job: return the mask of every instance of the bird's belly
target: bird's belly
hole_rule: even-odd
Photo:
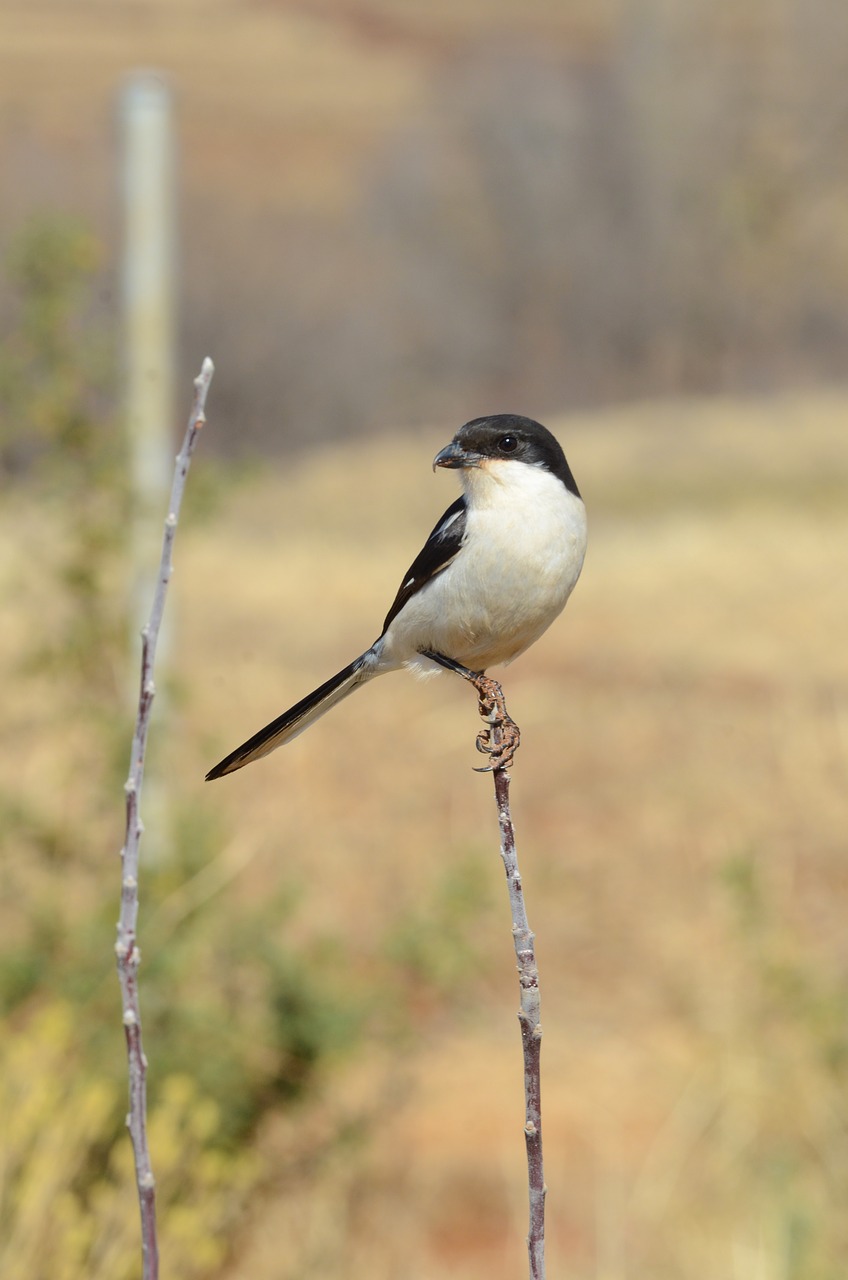
[[[406,605],[387,635],[394,654],[403,662],[414,661],[416,651],[425,647],[444,654],[476,671],[511,661],[537,640],[562,610],[579,576],[585,551],[585,516],[582,502],[576,498],[574,506],[549,517],[538,516],[529,528],[485,510],[469,514],[468,538],[474,540],[475,556],[461,554]],[[420,640],[422,634],[429,637],[424,645]]]

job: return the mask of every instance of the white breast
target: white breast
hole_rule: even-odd
[[[411,600],[394,621],[387,634],[385,660],[418,666],[417,650],[426,647],[445,654],[476,671],[511,661],[532,644],[561,612],[579,576],[586,550],[586,519],[584,503],[547,470],[516,462],[494,461],[462,472],[468,504],[466,543],[453,563]]]

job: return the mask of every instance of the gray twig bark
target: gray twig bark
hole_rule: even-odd
[[[535,953],[535,936],[529,925],[517,855],[510,803],[510,778],[508,767],[496,765],[492,770],[500,833],[500,851],[505,870],[512,917],[512,930],[519,977],[520,995],[519,1020],[523,1047],[525,1102],[525,1137],[528,1171],[529,1207],[529,1226],[527,1240],[530,1280],[545,1280],[545,1187],[542,1145],[540,1053],[542,1034],[539,977]],[[496,719],[490,721],[493,746],[497,749],[501,731]],[[502,690],[497,686],[500,701],[503,706]]]

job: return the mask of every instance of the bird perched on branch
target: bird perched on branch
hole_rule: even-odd
[[[535,642],[561,612],[581,572],[586,546],[586,516],[583,502],[560,444],[546,428],[529,418],[506,414],[479,418],[465,424],[435,458],[433,466],[460,470],[463,493],[444,513],[404,578],[377,639],[361,656],[235,749],[207,774],[209,781],[231,773],[292,740],[343,699],[376,676],[404,667],[425,675],[446,667],[467,679],[477,688],[483,714],[502,730],[495,741],[488,732],[481,734],[477,745],[491,755],[491,768],[506,767],[518,743],[518,732],[503,706],[499,686],[484,674],[489,667],[509,663]]]

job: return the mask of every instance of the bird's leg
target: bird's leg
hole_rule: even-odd
[[[446,669],[454,672],[473,685],[477,692],[479,711],[488,726],[478,734],[476,741],[477,750],[490,757],[490,764],[476,771],[483,772],[504,769],[509,766],[520,743],[520,730],[508,713],[502,688],[498,682],[484,673],[471,671],[453,659],[433,651],[422,650],[422,655],[437,663]]]

